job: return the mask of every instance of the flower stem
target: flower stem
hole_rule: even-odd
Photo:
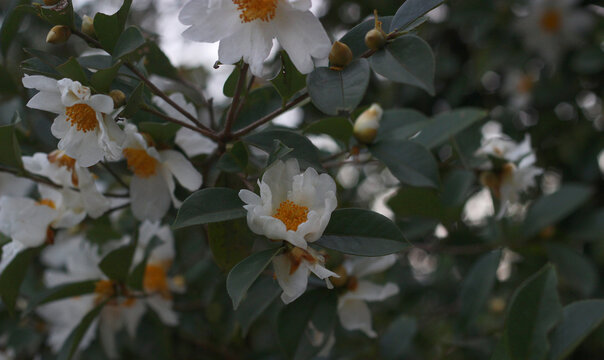
[[[228,112],[225,124],[224,130],[221,132],[220,137],[225,140],[228,140],[231,134],[232,127],[238,113],[239,104],[242,92],[246,82],[247,74],[249,67],[248,63],[244,63],[241,69],[240,73],[231,105]]]

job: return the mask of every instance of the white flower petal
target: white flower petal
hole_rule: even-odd
[[[373,330],[371,313],[367,305],[364,301],[355,299],[346,299],[344,300],[340,299],[338,303],[338,313],[342,326],[346,329],[351,331],[356,330],[361,330],[368,336],[372,338],[377,337],[377,333]]]
[[[179,182],[182,186],[191,191],[196,190],[202,185],[202,176],[182,154],[173,150],[165,150],[159,153],[164,166],[168,168],[169,170]]]
[[[161,175],[155,175],[147,178],[143,178],[136,176],[132,177],[130,185],[130,192],[132,212],[137,219],[144,220],[158,221],[163,217],[170,208],[171,196],[170,191],[164,179]]]
[[[275,275],[280,286],[283,290],[281,297],[284,303],[288,304],[288,303],[292,302],[304,293],[306,289],[308,281],[308,277],[310,272],[306,262],[302,262],[293,274],[290,274],[291,264],[288,255],[279,255],[273,258],[273,266],[275,271]]]

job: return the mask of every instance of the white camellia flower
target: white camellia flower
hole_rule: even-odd
[[[87,168],[82,167],[77,164],[76,160],[68,156],[63,151],[57,150],[49,154],[41,153],[36,153],[32,156],[25,156],[22,158],[25,169],[34,174],[45,176],[57,184],[66,187],[73,187],[78,189],[85,209],[88,215],[94,218],[101,216],[110,208],[110,201],[101,194],[95,183],[93,175]],[[72,191],[67,188],[66,191]]]
[[[262,76],[263,62],[269,56],[275,37],[289,55],[296,68],[303,74],[310,73],[314,68],[314,60],[326,60],[331,48],[331,43],[320,21],[310,12],[311,0],[190,0],[179,13],[179,19],[183,24],[191,26],[182,34],[188,40],[213,43],[219,40],[219,61],[225,64],[234,64],[242,59],[249,64],[253,75]]]
[[[28,101],[28,107],[58,114],[53,123],[51,129],[52,134],[59,139],[58,148],[77,161],[79,166],[88,167],[93,165],[104,159],[111,161],[118,160],[121,156],[121,146],[125,135],[109,114],[113,111],[113,101],[110,96],[99,94],[91,96],[91,90],[78,82],[65,78],[58,81],[44,76],[36,75],[26,76],[22,79],[23,85],[27,88],[39,90],[39,92]]]
[[[503,133],[501,124],[495,121],[488,121],[481,129],[482,134],[481,147],[476,151],[476,155],[481,156],[491,156],[512,162],[516,162],[533,153],[531,145],[530,135],[526,134],[523,142],[519,143],[516,142]]]
[[[382,272],[391,267],[396,261],[396,257],[394,254],[385,256],[374,258],[357,257],[346,260],[343,264],[346,276],[337,280],[341,281],[344,280],[347,291],[340,296],[338,300],[338,313],[340,321],[343,327],[348,330],[361,330],[368,336],[372,338],[378,336],[372,327],[372,319],[370,310],[366,302],[382,301],[399,293],[399,287],[393,283],[387,283],[384,285],[378,285],[366,280],[362,280],[363,277]]]
[[[590,30],[593,24],[593,19],[587,11],[575,7],[579,0],[532,0],[530,4],[529,15],[519,20],[517,26],[518,31],[522,33],[526,47],[538,53],[546,60],[554,64],[558,62],[562,54],[567,48],[574,47],[582,43],[582,36]]]
[[[291,303],[305,292],[307,285],[309,276],[311,272],[321,279],[325,280],[327,287],[331,289],[333,287],[328,277],[339,277],[339,275],[329,270],[324,267],[325,261],[324,257],[310,247],[305,250],[297,247],[293,247],[284,254],[275,256],[272,260],[276,278],[283,291],[281,298],[285,304]]]
[[[129,169],[134,173],[130,183],[130,193],[132,210],[135,217],[140,220],[148,220],[155,221],[161,219],[169,209],[171,200],[176,208],[180,207],[181,203],[174,195],[175,187],[174,176],[181,185],[191,191],[197,190],[202,185],[202,176],[180,152],[172,150],[157,151],[154,147],[149,145],[143,135],[137,132],[136,126],[128,123],[125,127],[126,137],[123,148],[123,154],[127,161]]]
[[[174,141],[185,153],[190,158],[203,154],[212,154],[217,147],[215,142],[199,133],[190,129],[183,127],[177,131]],[[169,116],[176,119],[191,125],[194,125],[192,121],[175,109],[164,100],[159,97],[154,97],[152,101]],[[170,99],[189,113],[192,114],[198,113],[192,103],[187,102],[183,94],[176,93],[171,95],[170,94]]]
[[[305,172],[301,173],[297,159],[290,159],[286,162],[278,161],[265,172],[259,185],[260,189],[260,196],[248,190],[240,190],[239,196],[247,205],[243,206],[247,211],[247,221],[250,228],[256,234],[263,235],[272,240],[283,240],[303,249],[307,249],[307,242],[314,242],[320,238],[329,222],[332,213],[337,206],[335,181],[327,174],[319,174],[311,167],[307,168]]]

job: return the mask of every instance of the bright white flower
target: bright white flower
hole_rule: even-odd
[[[174,141],[185,153],[189,158],[203,154],[212,154],[217,147],[215,142],[199,133],[190,129],[183,127],[177,131]],[[154,97],[152,101],[169,116],[176,119],[191,125],[194,125],[192,121],[176,110],[164,100],[158,97]],[[193,104],[187,102],[184,96],[178,92],[174,94],[170,95],[170,99],[180,106],[190,114],[196,114],[197,112]]]
[[[315,60],[326,60],[331,48],[331,43],[319,20],[310,12],[311,0],[190,0],[179,13],[179,19],[184,25],[191,25],[182,35],[189,40],[212,43],[220,40],[219,61],[225,64],[234,64],[242,59],[249,64],[253,75],[262,76],[263,62],[269,55],[273,45],[273,39],[276,38],[281,46],[286,50],[297,69],[304,74],[312,72]]]
[[[333,287],[328,277],[339,277],[337,274],[329,270],[324,267],[325,261],[324,257],[310,247],[305,250],[295,247],[283,254],[273,257],[273,266],[275,271],[275,275],[279,284],[283,290],[281,297],[282,301],[286,304],[291,303],[305,292],[307,285],[309,276],[311,272],[321,279],[325,280],[327,287],[331,289]]]
[[[91,95],[91,90],[77,82],[66,78],[58,81],[47,77],[38,75],[26,76],[22,79],[23,85],[27,88],[39,90],[37,94],[31,98],[27,105],[28,107],[58,114],[53,123],[51,129],[52,134],[60,140],[57,148],[65,151],[70,157],[75,158],[80,166],[85,167],[92,166],[104,158],[110,161],[118,160],[121,156],[121,145],[125,135],[109,114],[113,111],[113,100],[107,95]]]
[[[476,155],[481,156],[490,156],[512,162],[516,162],[529,155],[534,154],[531,145],[530,135],[526,134],[523,142],[519,143],[516,142],[503,133],[501,124],[495,121],[488,121],[482,128],[482,134],[481,147],[477,150]]]
[[[399,287],[393,283],[387,283],[384,285],[377,285],[361,278],[370,275],[380,273],[391,267],[396,261],[396,256],[394,254],[376,258],[357,257],[346,260],[343,265],[346,275],[346,284],[347,291],[338,298],[338,313],[342,326],[348,330],[360,330],[370,337],[376,337],[377,333],[373,330],[371,314],[370,310],[366,302],[382,301],[399,293]]]
[[[594,20],[586,10],[576,8],[577,0],[532,0],[530,3],[529,15],[519,20],[516,28],[521,32],[524,37],[524,42],[527,48],[540,54],[543,58],[551,63],[557,63],[563,53],[567,48],[574,47],[582,43],[582,36],[591,29]]]
[[[34,174],[45,176],[57,184],[67,188],[72,187],[79,189],[79,193],[86,211],[91,217],[96,218],[104,214],[110,208],[110,201],[101,194],[96,185],[92,173],[86,168],[82,167],[77,164],[76,160],[66,155],[63,151],[57,150],[49,154],[41,153],[35,153],[32,157],[26,156],[23,157],[23,162],[25,169]]]
[[[161,219],[169,209],[171,200],[176,208],[180,207],[181,202],[174,196],[175,184],[173,177],[177,179],[182,186],[191,191],[197,190],[202,185],[202,176],[182,154],[173,150],[157,151],[154,146],[149,146],[143,135],[137,132],[136,126],[128,123],[125,128],[126,138],[123,149],[123,153],[130,169],[134,174],[130,183],[130,193],[132,210],[135,217],[140,220],[148,220],[155,221]]]
[[[331,214],[337,205],[335,181],[327,174],[319,174],[311,167],[307,168],[305,172],[301,173],[297,159],[290,159],[286,162],[278,161],[265,172],[259,185],[260,189],[260,197],[249,190],[241,190],[239,196],[247,205],[243,206],[247,211],[247,221],[250,228],[256,234],[263,235],[272,240],[284,240],[303,249],[307,249],[307,242],[313,242],[319,239],[329,222]]]

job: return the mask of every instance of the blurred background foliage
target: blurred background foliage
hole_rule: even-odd
[[[534,236],[523,236],[521,220],[527,208],[515,209],[514,216],[496,222],[492,211],[476,209],[482,187],[474,180],[464,196],[465,212],[460,204],[449,222],[426,209],[426,200],[411,188],[403,188],[389,203],[404,234],[415,246],[401,255],[400,261],[383,276],[399,285],[401,294],[371,307],[380,341],[336,327],[333,358],[352,359],[385,358],[426,359],[489,359],[504,325],[506,307],[515,289],[549,261],[557,267],[560,302],[565,305],[580,299],[604,297],[604,126],[603,108],[604,84],[604,8],[588,1],[579,2],[593,17],[596,25],[582,38],[582,43],[564,52],[554,65],[523,46],[522,34],[515,30],[516,21],[529,9],[526,1],[492,0],[451,0],[430,14],[430,20],[419,28],[419,35],[433,47],[436,60],[435,97],[420,89],[384,80],[374,74],[362,106],[378,101],[385,109],[410,108],[431,116],[450,109],[469,106],[488,109],[490,119],[501,122],[505,132],[520,142],[526,132],[531,135],[539,165],[546,170],[539,187],[530,194],[530,199],[553,193],[563,184],[580,183],[592,190],[589,197]],[[279,359],[280,350],[276,337],[276,317],[283,303],[273,300],[258,321],[252,325],[247,336],[243,336],[225,289],[225,270],[233,264],[216,264],[200,227],[176,231],[178,249],[174,272],[184,274],[190,291],[176,297],[176,309],[181,312],[181,324],[175,329],[166,328],[151,311],[146,314],[135,339],[118,335],[124,359]],[[49,45],[44,40],[50,25],[27,14],[18,23],[18,31],[7,49],[5,39],[0,39],[3,55],[0,67],[0,124],[8,123],[17,109],[23,120],[18,129],[23,154],[53,150],[57,142],[50,134],[51,115],[25,109],[29,96],[21,84],[21,62],[31,57],[23,48],[33,48],[65,58],[90,51],[84,42],[75,40],[63,45]],[[400,1],[326,0],[318,7],[322,22],[334,40],[378,9],[379,15],[393,15],[400,6]],[[0,316],[0,348],[13,348],[20,358],[52,359],[44,344],[45,325],[34,317],[22,318],[1,311]],[[368,167],[362,170],[358,183],[340,190],[340,207],[372,207],[376,196],[397,187],[380,174],[381,169]],[[129,23],[136,24],[165,47],[164,33],[169,25],[160,19],[167,2],[174,22],[182,0],[134,0]],[[208,51],[199,58],[215,58],[215,48],[187,50],[187,42],[182,47],[183,53],[168,53],[180,74],[194,84],[214,86],[208,93],[222,93],[222,83],[209,81],[215,71],[207,63],[195,62],[196,51]],[[604,327],[600,327],[569,357],[573,359],[600,359],[604,350]],[[480,122],[455,137],[462,155],[470,162],[480,143]],[[132,233],[134,225],[125,220],[117,230],[98,224],[87,229],[89,239],[101,242],[124,233]],[[112,13],[121,1],[73,1],[77,14]],[[449,143],[435,149],[443,174],[461,168],[461,160]],[[21,292],[26,296],[40,290],[40,267],[29,270]],[[476,309],[465,309],[464,301],[493,286],[485,295],[486,304]],[[325,116],[312,106],[305,106],[301,128]],[[82,355],[81,359],[105,359],[97,339]],[[210,230],[248,232],[244,223],[237,220]],[[475,278],[497,263],[497,281],[493,284]],[[27,1],[0,1],[0,21],[17,4]],[[507,88],[515,73],[530,77],[524,87]],[[479,288],[462,290],[471,274]],[[239,180],[228,176],[217,180],[235,187]],[[187,92],[186,86],[171,83],[172,90]],[[502,252],[485,258],[490,251],[503,248]]]

